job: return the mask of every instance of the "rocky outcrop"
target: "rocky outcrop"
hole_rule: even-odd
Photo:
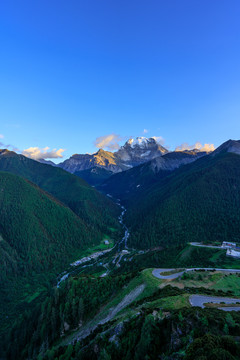
[[[95,166],[102,167],[115,173],[128,169],[125,167],[117,160],[114,153],[106,151],[100,149],[99,151],[93,154],[76,154],[70,157],[70,158],[59,164],[59,168],[60,167],[69,172],[74,173],[78,171],[83,171],[95,167]]]

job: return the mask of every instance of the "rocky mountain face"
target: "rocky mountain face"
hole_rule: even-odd
[[[187,151],[189,150],[183,151],[178,151],[170,152],[165,155],[162,157],[158,157],[152,160],[150,164],[149,165],[154,172],[157,173],[160,171],[172,171],[180,167],[180,166],[188,164],[195,161],[199,158],[208,154],[195,149],[196,150]]]
[[[81,171],[90,169],[96,166],[101,167],[107,170],[109,170],[115,173],[120,172],[129,168],[125,166],[120,162],[119,162],[114,153],[100,149],[97,153],[91,154],[74,154],[68,159],[58,165],[60,167],[69,172],[74,173]]]
[[[159,156],[166,154],[169,151],[166,149],[157,142],[155,138],[151,138],[137,137],[136,139],[130,138],[119,150],[115,152],[111,152],[100,149],[96,153],[92,154],[76,154],[71,157],[58,165],[69,172],[73,173],[85,170],[87,170],[96,166],[101,167],[114,173],[118,173],[151,160]]]
[[[234,153],[239,155],[240,153],[240,140],[231,140],[231,139],[225,142],[216,149],[212,154],[212,156],[214,156],[220,153]]]
[[[136,166],[149,161],[155,158],[165,154],[169,151],[166,149],[157,142],[155,138],[150,138],[138,137],[135,139],[129,139],[115,154],[116,158],[117,158],[122,162],[129,167]]]

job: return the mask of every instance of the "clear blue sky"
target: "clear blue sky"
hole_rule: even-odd
[[[93,144],[97,137],[113,134],[123,137],[142,136],[144,128],[150,131],[145,136],[162,136],[168,146],[172,149],[184,142],[191,143],[213,143],[217,146],[229,138],[240,139],[240,0],[158,0],[152,1],[106,0],[47,0],[8,0],[0,4],[0,134],[4,135],[0,142],[12,145],[22,150],[31,147],[65,148],[65,158],[74,153],[92,152],[96,150]]]

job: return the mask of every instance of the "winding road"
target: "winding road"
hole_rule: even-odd
[[[202,247],[212,248],[221,250],[225,250],[227,249],[220,246],[208,245],[204,245],[198,242],[190,242],[190,244],[191,246]]]
[[[189,297],[189,301],[191,305],[191,306],[205,308],[204,304],[209,303],[215,303],[220,305],[218,309],[226,311],[240,311],[240,306],[238,307],[221,307],[220,303],[231,304],[235,304],[239,302],[240,302],[240,299],[224,297],[217,297],[202,295],[192,295]],[[155,269],[152,271],[152,275],[160,279],[175,279],[181,276],[186,272],[197,270],[201,270],[210,271],[214,270],[223,272],[232,273],[240,273],[240,269],[226,269],[206,268],[192,268],[188,269],[185,269],[185,270],[168,275],[161,275],[162,273],[176,270],[177,272],[177,269]]]
[[[179,277],[183,275],[185,271],[186,270],[179,272],[178,272],[168,275],[161,275],[162,273],[169,272],[174,270],[176,269],[155,269],[152,271],[152,275],[156,277],[156,278],[163,279],[174,279]]]
[[[173,279],[177,278],[181,276],[186,272],[198,270],[209,271],[218,271],[230,273],[240,273],[240,269],[228,269],[210,268],[189,268],[182,271],[178,272],[168,275],[161,275],[162,273],[176,270],[177,272],[177,269],[161,269],[157,268],[159,269],[155,269],[152,271],[152,275],[160,279]]]
[[[203,295],[191,295],[189,299],[190,304],[195,307],[196,306],[203,308],[205,307],[204,304],[209,303],[213,303],[221,305],[220,303],[231,304],[235,304],[239,302],[240,302],[240,299],[233,298],[219,297],[215,297]],[[240,310],[240,306],[238,307],[219,307],[217,308],[226,311],[238,311]]]

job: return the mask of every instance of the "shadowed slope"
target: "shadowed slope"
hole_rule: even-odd
[[[145,248],[160,244],[167,246],[175,245],[185,243],[189,241],[207,241],[218,240],[239,241],[240,213],[239,209],[240,195],[240,156],[232,153],[221,153],[214,156],[208,156],[198,160],[192,164],[186,165],[172,173],[171,175],[151,186],[139,196],[135,196],[131,201],[130,207],[128,211],[128,222],[131,227],[131,232],[132,236],[130,242],[135,246]]]
[[[117,222],[115,218],[117,211],[115,204],[110,200],[98,192],[90,186],[83,180],[78,177],[67,172],[59,168],[37,162],[26,157],[3,149],[0,153],[0,171],[6,171],[23,177],[31,181],[44,190],[48,192],[68,206],[85,222],[105,232],[108,226],[117,226]]]

